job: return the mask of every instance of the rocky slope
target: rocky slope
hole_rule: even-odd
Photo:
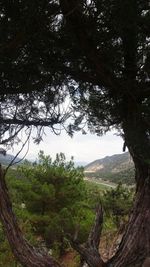
[[[85,176],[92,179],[93,178],[107,180],[117,183],[120,182],[124,183],[131,184],[134,182],[134,167],[133,162],[129,153],[127,151],[126,153],[113,155],[114,156],[108,156],[104,158],[96,160],[85,166]]]

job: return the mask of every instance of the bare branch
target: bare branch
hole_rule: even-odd
[[[104,266],[104,263],[100,256],[99,249],[100,238],[102,229],[103,217],[103,213],[102,206],[100,205],[98,205],[96,213],[95,221],[91,229],[87,242],[86,242],[83,244],[79,244],[79,242],[77,240],[77,235],[75,232],[75,239],[72,239],[69,235],[69,239],[72,247],[79,253],[81,257],[89,266],[90,267],[100,267]]]
[[[20,150],[18,152],[9,164],[5,170],[5,176],[9,168],[13,165],[18,163],[23,160],[23,159],[20,160],[16,162],[15,161],[18,156],[21,152],[25,146],[29,141],[31,134],[32,129],[31,127],[28,135]],[[24,157],[23,157],[24,159],[26,155],[29,149],[29,144],[28,147],[27,152],[26,152]]]
[[[91,229],[91,231],[88,238],[87,243],[87,244],[89,247],[93,247],[97,249],[99,248],[101,234],[103,221],[103,210],[101,205],[98,205],[96,212],[96,216],[95,221]]]

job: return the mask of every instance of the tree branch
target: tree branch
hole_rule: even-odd
[[[88,238],[87,243],[87,244],[89,247],[93,247],[97,249],[99,248],[101,234],[103,221],[103,210],[101,205],[98,205],[96,212],[95,222],[94,223],[91,229],[91,231]]]
[[[1,118],[0,120],[0,124],[4,123],[2,124],[16,125],[31,126],[36,126],[34,127],[41,126],[54,126],[52,125],[62,123],[61,119],[60,122],[57,117],[56,119],[54,118],[50,119],[46,120],[47,119],[43,120],[42,119],[32,120],[23,120],[14,118],[10,119]]]
[[[80,254],[82,258],[89,266],[90,267],[101,267],[105,266],[105,264],[101,258],[99,251],[99,246],[101,233],[103,220],[103,212],[102,207],[100,204],[97,208],[96,214],[95,221],[91,229],[89,236],[87,240],[88,241],[83,244],[79,244],[78,241],[71,238],[69,238],[70,240],[71,246]]]

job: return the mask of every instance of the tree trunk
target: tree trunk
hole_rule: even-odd
[[[109,261],[104,263],[101,259],[98,259],[99,255],[97,253],[97,263],[99,260],[99,266],[114,267],[141,267],[144,260],[150,256],[150,141],[145,129],[146,128],[143,121],[140,117],[138,113],[134,112],[134,115],[131,111],[128,115],[123,125],[125,140],[127,146],[133,159],[135,165],[136,193],[133,207],[126,230],[119,247],[116,253]],[[97,267],[93,260],[93,264],[89,265],[91,267]],[[86,254],[84,258],[88,264],[88,257],[86,258]]]
[[[144,259],[150,255],[150,181],[147,176],[147,178],[143,186],[136,194],[136,198],[131,216],[130,217],[129,222],[124,235],[121,243],[117,252],[113,258],[108,261],[107,266],[122,267],[127,267],[134,266],[139,267],[137,266],[142,266]]]
[[[145,180],[142,187],[140,187],[136,194],[135,200],[133,208],[126,230],[119,247],[115,255],[107,262],[103,262],[97,248],[97,253],[91,249],[93,245],[91,244],[93,243],[91,240],[90,250],[87,245],[81,246],[73,244],[73,246],[80,254],[88,264],[88,266],[93,267],[104,267],[102,266],[109,267],[141,267],[145,259],[149,257],[150,253],[150,179],[149,175]],[[98,225],[97,225],[95,231],[96,234]],[[94,240],[94,234],[91,239]],[[144,177],[145,171],[143,174],[143,179]]]
[[[146,258],[150,255],[150,141],[146,131],[145,123],[136,109],[133,105],[133,101],[130,100],[128,104],[127,113],[126,119],[123,124],[124,135],[126,144],[133,159],[135,166],[136,193],[133,207],[126,230],[118,250],[113,258],[108,261],[107,266],[122,267],[130,267],[132,266],[141,267],[144,260]]]
[[[4,176],[3,172],[0,165],[0,218],[4,228],[4,230],[10,245],[13,253],[16,258],[23,266],[28,267],[60,267],[60,264],[57,262],[51,257],[45,253],[44,252],[42,253],[34,248],[29,244],[27,242],[23,237],[23,236],[18,226],[16,218],[13,213],[12,211],[12,207],[7,188],[5,183]]]

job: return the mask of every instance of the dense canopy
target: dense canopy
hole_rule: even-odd
[[[1,108],[0,112],[1,136],[1,144],[9,141],[3,139],[4,133],[8,131],[12,139],[24,125],[28,126],[37,125],[53,127],[57,123],[63,124],[70,114],[72,106],[68,109],[61,108],[61,104],[69,93],[74,101],[74,109],[81,111],[82,115],[88,114],[90,128],[97,125],[97,132],[101,133],[113,125],[120,127],[125,115],[134,108],[143,116],[149,133],[149,105],[150,83],[149,71],[150,61],[150,18],[148,1],[110,0],[72,1],[36,1],[17,1],[13,2],[1,1],[0,6],[0,69],[1,73],[0,94]],[[78,119],[74,124],[78,124],[82,120]],[[41,136],[41,127],[37,134]]]

